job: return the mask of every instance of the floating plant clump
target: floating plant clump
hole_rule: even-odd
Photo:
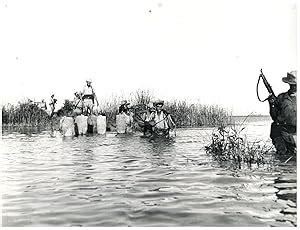
[[[211,139],[211,143],[205,147],[206,153],[213,157],[213,159],[220,162],[225,161],[229,161],[233,163],[237,168],[242,168],[242,164],[246,164],[250,168],[254,165],[260,166],[267,163],[266,156],[274,150],[272,146],[262,141],[255,141],[251,142],[247,141],[246,136],[242,133],[245,127],[239,127],[235,125],[231,125],[229,126],[222,126],[217,129],[217,131],[213,132]]]

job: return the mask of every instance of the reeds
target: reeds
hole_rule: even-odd
[[[237,126],[233,124],[228,126],[220,126],[217,131],[213,133],[211,139],[211,143],[207,146],[204,147],[208,155],[212,156],[214,160],[216,160],[219,162],[231,162],[231,165],[240,169],[244,163],[250,168],[254,165],[260,166],[266,163],[266,155],[273,151],[273,147],[261,141],[248,142],[246,136],[242,134],[242,133],[246,126]]]
[[[170,102],[165,102],[165,110],[170,113],[177,127],[189,127],[212,126],[218,126],[227,124],[229,116],[229,113],[224,109],[218,106],[214,105],[191,104],[183,100],[179,101],[175,100]],[[8,105],[2,107],[2,120],[3,124],[22,124],[22,123],[35,125],[49,122],[49,117],[46,112],[33,103],[27,101],[25,102],[19,102],[16,106],[8,104]],[[115,126],[115,121],[121,101],[125,99],[131,102],[131,106],[136,105],[140,108],[144,108],[151,102],[155,101],[153,94],[150,90],[138,90],[126,96],[112,95],[111,98],[99,100],[99,105],[100,111],[98,113],[105,114],[109,125]],[[58,111],[57,115],[59,116],[72,109],[72,104],[69,100],[65,100],[64,105]]]
[[[38,105],[28,100],[29,101],[26,101],[20,102],[16,105],[9,104],[2,106],[2,124],[19,125],[44,125],[48,124],[50,120],[48,115],[47,112],[42,109],[38,107]]]
[[[168,102],[165,104],[165,108],[172,116],[178,128],[179,127],[188,127],[215,126],[219,126],[227,124],[230,116],[228,111],[221,107],[216,105],[189,104],[185,101],[174,101],[172,102]]]
[[[130,100],[136,105],[141,105],[139,104],[148,105],[152,100],[153,102],[154,98],[153,94],[150,90],[146,90],[140,89],[130,94]]]

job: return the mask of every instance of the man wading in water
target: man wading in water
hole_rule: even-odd
[[[282,155],[287,154],[296,154],[296,114],[297,116],[296,107],[296,96],[297,86],[296,81],[297,75],[297,71],[291,71],[293,72],[287,73],[287,77],[283,77],[282,81],[290,85],[290,89],[286,92],[281,94],[276,97],[272,94],[268,99],[270,107],[270,114],[274,122],[272,123],[271,128],[271,132],[270,136],[278,154]]]
[[[172,129],[176,126],[169,113],[168,113],[163,109],[164,103],[164,101],[160,100],[159,100],[153,104],[155,105],[156,111],[151,114],[149,120],[154,122],[153,127],[153,135],[158,136],[160,136],[169,137],[169,133],[170,129]]]
[[[83,108],[84,115],[91,115],[93,110],[94,104],[95,99],[97,103],[97,106],[99,106],[99,104],[94,90],[91,84],[92,82],[91,78],[86,80],[86,85],[83,90],[82,94]]]
[[[126,131],[124,132],[128,133],[132,133],[133,117],[132,113],[129,111],[129,107],[127,107],[131,104],[130,103],[126,101],[128,100],[123,100],[120,105],[119,109],[118,114],[124,116],[126,125]]]

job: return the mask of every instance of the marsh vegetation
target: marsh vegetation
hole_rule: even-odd
[[[169,112],[175,122],[177,127],[190,127],[213,126],[218,126],[226,124],[229,120],[230,115],[228,111],[221,107],[216,105],[204,105],[199,103],[195,104],[188,103],[186,100],[174,100],[170,101],[165,101],[165,110]],[[36,125],[48,127],[50,123],[50,118],[46,111],[42,109],[37,105],[29,100],[19,101],[18,105],[7,104],[2,106],[2,123],[6,125],[29,125],[36,126]],[[99,107],[100,108],[99,113],[106,115],[108,124],[114,125],[116,121],[115,120],[121,100],[126,97],[118,95],[112,95],[110,98],[101,100]],[[138,90],[129,94],[126,99],[130,101],[132,106],[147,105],[156,99],[150,90]],[[68,100],[64,100],[63,106],[58,110],[57,115],[59,116],[66,111],[72,110],[72,101]]]
[[[249,141],[247,137],[243,131],[245,130],[246,126],[244,123],[246,121],[247,117],[246,117],[245,121],[239,125],[232,123],[226,126],[221,126],[216,130],[212,134],[210,142],[205,148],[207,154],[211,156],[215,160],[219,162],[226,162],[233,163],[229,165],[241,169],[245,164],[248,168],[252,168],[255,164],[258,167],[267,163],[271,160],[267,157],[270,153],[274,152],[274,147],[268,143],[264,141],[260,140],[253,140]]]

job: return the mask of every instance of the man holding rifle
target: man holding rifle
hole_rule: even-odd
[[[296,80],[297,76],[297,71],[293,71],[287,74],[287,76],[282,78],[282,82],[290,84],[290,89],[286,92],[279,94],[277,98],[272,92],[268,98],[270,109],[270,114],[273,120],[271,127],[271,132],[270,136],[278,154],[282,155],[289,154],[296,154],[296,135],[297,111],[296,100],[297,84]]]

